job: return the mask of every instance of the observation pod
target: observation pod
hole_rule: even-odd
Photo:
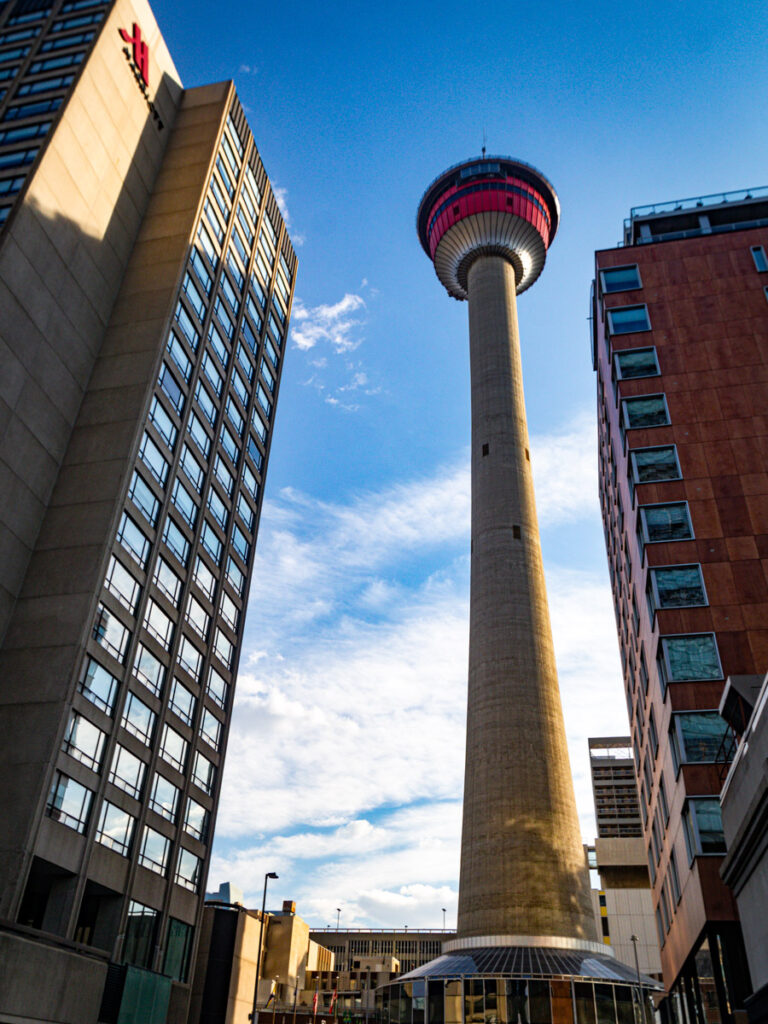
[[[472,426],[471,576],[466,758],[457,936],[444,944],[442,956],[379,990],[379,1005],[386,1024],[462,1024],[493,1020],[499,1024],[574,1024],[649,1019],[648,993],[659,985],[616,962],[605,943],[598,942],[587,867],[578,820],[557,677],[534,496],[523,388],[516,296],[531,286],[541,273],[561,216],[558,198],[548,179],[528,164],[505,157],[482,157],[451,167],[428,187],[416,215],[419,239],[448,295],[468,301],[469,317]]]

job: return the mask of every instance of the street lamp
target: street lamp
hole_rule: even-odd
[[[278,879],[278,875],[274,872],[265,873],[259,936],[253,1004],[252,1011],[249,1015],[249,1019],[255,1022],[258,1020],[257,1006],[258,1000],[258,988],[261,969],[261,961],[265,923],[265,912],[267,888],[269,879]]]
[[[336,929],[338,933],[339,928],[340,918],[341,908],[336,907],[337,913],[337,922]]]
[[[640,1014],[641,1021],[643,1014],[642,1007],[641,983],[640,976],[639,963],[637,949],[637,944],[640,938],[635,934],[631,934],[630,939],[633,945],[635,963],[637,980],[637,995],[638,1007]]]
[[[446,929],[446,908],[442,908],[443,920],[443,931],[447,930]]]

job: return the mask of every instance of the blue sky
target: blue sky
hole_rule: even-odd
[[[766,124],[768,15],[762,2],[667,2],[506,4],[289,2],[274,4],[156,0],[154,11],[186,86],[234,77],[271,180],[282,198],[300,259],[291,341],[286,359],[274,438],[210,883],[231,880],[256,904],[265,870],[278,871],[269,902],[291,897],[312,924],[331,924],[340,906],[344,925],[430,927],[455,921],[466,674],[469,408],[466,306],[446,297],[415,237],[415,211],[424,188],[448,165],[477,154],[486,130],[489,151],[514,155],[541,168],[559,192],[564,216],[542,277],[519,304],[531,446],[558,663],[584,839],[594,834],[585,737],[628,729],[596,494],[594,395],[586,319],[594,249],[615,246],[630,206],[768,183]]]

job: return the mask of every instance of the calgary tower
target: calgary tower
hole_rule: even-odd
[[[419,206],[416,224],[420,241],[449,295],[468,302],[471,387],[471,581],[466,759],[457,937],[443,945],[443,956],[401,978],[382,998],[382,1009],[401,1024],[410,1022],[403,1000],[428,998],[431,1024],[462,1024],[468,1020],[539,1024],[631,1020],[648,1011],[645,986],[655,986],[609,956],[610,948],[597,940],[587,867],[578,821],[559,691],[535,504],[522,379],[517,297],[538,279],[559,224],[560,204],[550,181],[530,165],[508,157],[483,157],[453,166],[430,184]],[[415,1001],[411,1008],[413,1024],[418,1024]]]

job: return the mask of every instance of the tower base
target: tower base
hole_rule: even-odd
[[[663,995],[664,987],[650,977],[638,974],[605,952],[598,952],[599,943],[564,941],[562,946],[545,945],[533,937],[528,944],[502,944],[493,936],[485,946],[465,945],[461,938],[444,944],[451,949],[432,961],[377,989],[377,1015],[382,1024],[655,1024],[653,993]]]

